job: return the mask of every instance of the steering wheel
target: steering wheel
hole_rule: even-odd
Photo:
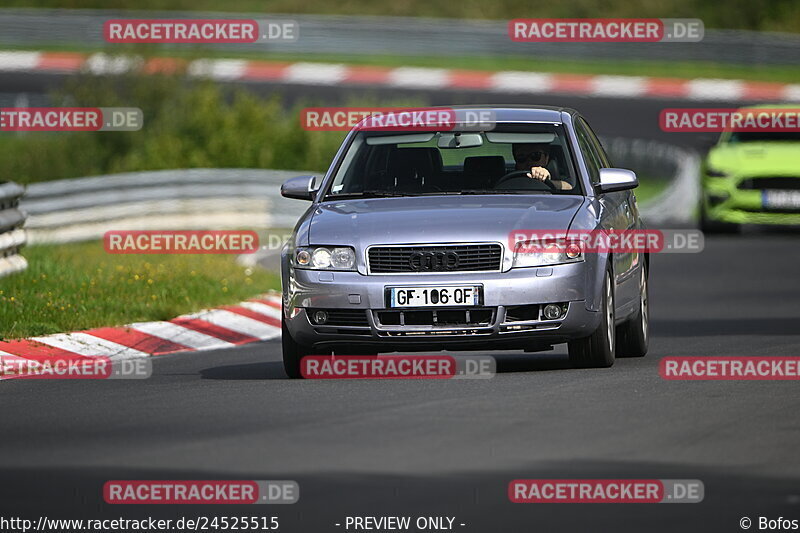
[[[523,177],[533,182],[542,184],[546,186],[550,189],[555,190],[555,186],[551,182],[536,180],[527,176],[530,171],[526,170],[515,170],[506,174],[499,179],[495,184],[495,188],[498,188],[504,182]]]

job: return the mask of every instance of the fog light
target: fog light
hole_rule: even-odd
[[[557,319],[561,317],[562,312],[562,308],[558,305],[554,304],[549,304],[544,307],[544,315],[546,319],[551,320]]]
[[[581,248],[580,244],[574,242],[567,245],[565,250],[565,254],[567,258],[572,259],[576,259],[580,257],[582,252],[582,248]]]
[[[324,324],[327,322],[327,318],[328,318],[327,312],[323,311],[319,310],[321,311],[316,311],[313,316],[314,316],[314,322],[318,324]]]

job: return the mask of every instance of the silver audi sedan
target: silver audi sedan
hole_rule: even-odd
[[[570,361],[577,367],[609,367],[617,357],[645,356],[648,345],[648,252],[635,249],[587,250],[579,246],[530,247],[528,236],[551,232],[583,232],[643,229],[633,190],[639,184],[633,171],[613,168],[595,133],[577,111],[564,107],[456,107],[458,116],[489,112],[492,120],[481,124],[449,124],[440,128],[354,128],[344,140],[324,178],[301,175],[282,184],[282,196],[311,201],[282,251],[282,338],[284,367],[289,377],[301,377],[300,366],[303,355],[380,353],[397,351],[490,350],[543,351],[567,342]]]

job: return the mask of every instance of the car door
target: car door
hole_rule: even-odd
[[[600,195],[598,202],[601,206],[600,229],[612,230],[616,232],[633,229],[637,226],[635,214],[631,207],[631,191],[617,191]],[[614,250],[612,258],[615,286],[616,307],[621,309],[629,306],[631,302],[638,301],[638,285],[631,282],[639,279],[634,276],[638,258],[636,253],[624,250]],[[579,117],[576,123],[576,132],[593,185],[599,184],[599,168],[611,168],[610,162],[598,139],[584,119]]]

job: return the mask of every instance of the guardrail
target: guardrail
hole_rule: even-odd
[[[700,157],[694,150],[656,141],[637,139],[615,138],[600,139],[613,164],[620,167],[632,169],[647,179],[668,179],[669,183],[659,195],[640,204],[640,209],[648,224],[662,226],[687,224],[693,221],[700,196],[699,181]]]
[[[769,64],[800,65],[800,36],[786,33],[773,33],[736,30],[706,30],[703,41],[692,43],[514,43],[507,34],[507,21],[491,20],[468,20],[398,17],[302,15],[283,14],[53,9],[0,9],[0,45],[26,46],[55,45],[104,46],[103,23],[110,18],[210,18],[219,19],[294,20],[299,23],[299,39],[294,42],[274,42],[205,45],[219,49],[232,50],[342,54],[353,55],[380,55],[496,56],[505,55],[530,56],[547,59],[559,58],[590,59],[594,58],[681,61],[691,60],[752,65]]]
[[[98,239],[108,230],[185,229],[252,229],[291,228],[310,204],[280,197],[280,185],[291,176],[315,172],[253,169],[183,169],[130,173],[36,183],[29,186],[21,205],[29,216],[26,227],[30,243],[65,242]],[[616,165],[633,169],[653,179],[663,179],[669,183],[661,194],[641,207],[649,222],[659,224],[690,222],[696,201],[698,156],[691,151],[657,142],[616,138],[603,141]]]
[[[25,212],[19,209],[19,201],[25,191],[24,187],[12,182],[0,183],[0,277],[24,270],[27,266],[27,261],[21,256],[19,252],[26,242],[26,233],[22,227],[26,218]]]
[[[280,202],[280,184],[290,177],[305,173],[300,171],[240,169],[183,169],[129,173],[36,183],[29,185],[22,205],[29,217],[26,227],[31,244],[100,239],[107,230],[186,229],[215,229],[291,227],[307,206]]]

